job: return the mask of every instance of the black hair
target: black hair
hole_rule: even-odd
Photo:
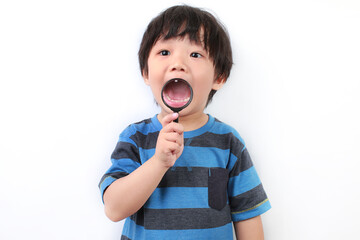
[[[216,79],[222,78],[225,82],[230,74],[233,62],[232,57],[232,51],[229,36],[224,26],[210,13],[201,9],[185,5],[169,7],[150,22],[143,36],[138,54],[141,73],[144,75],[148,75],[148,59],[151,49],[160,38],[169,39],[177,37],[182,37],[189,36],[190,40],[198,43],[202,42],[206,51],[208,51],[210,57],[213,61],[215,71]],[[207,104],[211,101],[213,96],[216,92],[216,90],[211,90],[208,99]]]

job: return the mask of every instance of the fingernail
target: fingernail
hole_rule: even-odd
[[[178,117],[178,113],[173,113],[172,117],[173,116],[174,117]]]

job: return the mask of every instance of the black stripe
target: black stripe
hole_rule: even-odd
[[[131,240],[131,239],[123,235],[122,235],[120,240]]]
[[[137,225],[144,226],[144,207],[141,207],[136,213],[130,216],[130,219],[134,221]]]
[[[200,147],[213,147],[223,149],[229,149],[231,140],[233,135],[232,133],[224,134],[217,134],[209,132],[207,132],[199,136],[193,137],[191,142],[189,146]]]
[[[112,177],[116,179],[118,179],[128,175],[128,173],[122,172],[114,172],[112,173],[104,174],[100,181],[99,185],[97,186],[101,187],[100,186],[104,180],[108,177]]]
[[[230,198],[230,204],[232,213],[233,212],[237,212],[244,211],[253,207],[267,199],[267,196],[263,188],[263,184],[259,184],[258,186],[249,191],[234,197]]]
[[[244,145],[237,137],[232,134],[231,135],[231,143],[230,150],[231,148],[231,153],[237,157],[238,159],[241,155],[242,151],[243,150],[245,146]]]
[[[166,173],[158,186],[158,187],[162,188],[163,187],[207,187],[208,185],[208,180],[209,168],[199,167],[194,167],[190,168],[184,167],[177,167],[175,168],[170,168]]]
[[[220,227],[225,225],[231,222],[230,208],[228,205],[220,211],[210,208],[180,209],[145,209],[136,216],[134,215],[130,218],[135,221],[137,225],[144,226],[145,229],[154,230],[175,230],[198,229],[203,229]]]
[[[230,173],[230,177],[233,177],[238,175],[242,172],[248,169],[253,166],[253,163],[249,154],[246,148],[245,148],[236,162]]]
[[[168,187],[208,187],[208,180],[209,168],[201,167],[193,167],[189,168],[185,167],[176,167],[168,170],[162,179],[158,186],[159,188]],[[114,172],[106,174],[101,178],[99,186],[105,178],[110,176],[117,179],[128,175],[128,173],[122,172]]]
[[[191,144],[185,144],[186,146],[201,147],[211,147],[223,149],[228,149],[232,146],[236,146],[230,151],[236,156],[241,154],[241,151],[244,147],[243,143],[231,133],[223,134],[218,134],[207,132],[201,135],[191,138],[191,143],[188,138],[185,138],[184,141]],[[146,149],[150,149],[155,148],[159,132],[151,132],[146,135],[138,131],[130,137],[140,148]]]
[[[138,131],[130,137],[137,145],[139,148],[148,149],[152,149],[156,147],[157,140],[159,133],[158,131],[149,133],[146,135]]]
[[[112,159],[117,159],[128,158],[132,160],[141,164],[141,163],[138,150],[133,144],[125,142],[119,141],[121,142],[118,142],[111,156]]]

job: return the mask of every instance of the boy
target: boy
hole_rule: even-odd
[[[209,13],[199,9],[187,6],[176,6],[168,9],[152,20],[144,34],[139,52],[140,66],[145,83],[150,86],[156,101],[161,106],[161,112],[152,118],[131,125],[122,132],[112,156],[112,165],[101,180],[99,185],[105,206],[106,215],[113,221],[119,221],[127,217],[121,239],[232,239],[232,221],[234,223],[237,239],[263,239],[263,231],[260,215],[270,209],[270,205],[243,141],[237,132],[231,127],[204,113],[204,109],[211,100],[216,91],[221,88],[229,76],[232,64],[232,53],[228,35],[220,23]],[[193,101],[179,113],[173,113],[161,100],[161,89],[168,79],[179,78],[186,80],[193,87]],[[181,87],[173,86],[168,94],[174,102],[187,97]],[[179,123],[172,122],[179,117]]]

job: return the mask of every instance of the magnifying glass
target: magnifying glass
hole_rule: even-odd
[[[166,82],[162,89],[161,94],[162,100],[164,104],[174,112],[177,113],[184,109],[185,108],[191,103],[193,96],[193,92],[192,88],[189,83],[185,80],[180,78],[173,78]],[[174,122],[178,122],[177,118]]]

